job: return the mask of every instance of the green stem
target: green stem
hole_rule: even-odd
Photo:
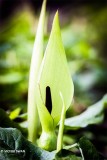
[[[63,104],[63,106],[61,116],[60,123],[58,136],[57,143],[57,152],[58,152],[62,149],[63,145],[63,137],[64,123],[65,119],[66,109],[62,95],[62,93],[60,93],[60,96],[62,100]]]
[[[42,61],[43,55],[43,42],[44,28],[45,16],[46,4],[46,0],[44,0],[42,7],[42,8],[39,21],[37,30],[36,37],[34,44],[33,52],[31,62],[30,71],[29,80],[28,97],[28,139],[34,143],[35,143],[35,142],[37,138],[38,133],[39,121],[38,113],[36,103],[36,95],[35,95],[36,93],[37,81],[39,69]]]

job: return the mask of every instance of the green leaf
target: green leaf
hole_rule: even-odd
[[[47,114],[46,112],[42,111],[42,106],[39,105],[40,95],[42,98],[42,100],[45,105],[46,90],[46,87],[49,86],[51,91],[52,101],[52,110],[51,115],[54,121],[54,125],[56,126],[60,119],[62,108],[62,101],[60,95],[60,93],[61,91],[65,104],[67,110],[70,105],[72,100],[74,88],[73,89],[73,84],[68,68],[67,61],[64,48],[63,45],[60,30],[58,16],[58,12],[57,12],[54,18],[51,32],[49,40],[47,46],[42,63],[40,68],[38,80],[39,88],[39,92],[41,92],[41,94],[37,92],[36,96],[37,98],[37,104],[38,110],[43,117],[44,115],[44,119],[46,118],[45,114]],[[49,111],[47,110],[46,110],[47,112]]]
[[[44,28],[45,16],[46,4],[46,0],[44,0],[42,7],[41,13],[40,16],[37,30],[36,37],[34,44],[33,52],[31,62],[30,71],[29,80],[28,97],[28,123],[29,139],[30,141],[35,142],[35,141],[37,137],[39,121],[37,109],[36,104],[36,99],[35,95],[36,93],[36,89],[38,73],[43,56],[43,44]]]
[[[19,126],[19,124],[11,120],[4,110],[0,108],[0,127],[9,128],[10,127],[19,129],[22,133],[22,134],[26,136],[27,134],[27,130],[26,129]]]
[[[16,129],[10,128],[6,129],[8,128],[0,128],[0,150],[4,150],[0,152],[0,159],[4,160],[8,159],[9,160],[13,160],[11,159],[16,160],[53,160],[55,156],[55,152],[48,152],[44,150],[43,150],[40,148],[31,144],[32,143],[28,141],[22,136],[21,132]],[[15,151],[19,151],[19,153],[16,153],[16,152],[12,154],[10,153],[7,154],[3,151],[7,150],[11,151],[13,150]]]
[[[91,106],[85,111],[79,115],[71,118],[67,118],[65,121],[65,126],[67,126],[69,130],[69,126],[71,128],[76,128],[74,129],[78,128],[82,128],[92,124],[98,124],[102,122],[104,118],[103,110],[104,110],[105,105],[107,101],[107,95],[105,95],[100,101],[95,104]]]
[[[2,75],[0,75],[0,84],[12,84],[20,82],[23,78],[22,74],[17,72],[11,72],[13,73],[9,73]]]
[[[79,144],[82,150],[84,158],[86,159],[84,160],[105,160],[105,158],[99,154],[94,146],[87,138],[84,137],[80,138],[79,143]]]
[[[9,116],[11,120],[12,119],[13,121],[13,119],[17,118],[20,113],[21,109],[22,108],[17,108],[11,112]]]
[[[74,153],[68,150],[62,149],[61,151],[56,154],[55,159],[56,160],[82,160],[81,157],[79,157],[75,155],[74,154]]]
[[[4,153],[6,152],[2,153],[2,150],[5,150],[5,148],[1,148],[0,146],[1,153],[0,154],[0,160],[25,160],[23,158],[19,158],[21,157],[17,155],[13,155],[12,153]]]

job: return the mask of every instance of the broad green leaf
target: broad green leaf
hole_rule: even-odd
[[[104,113],[103,115],[104,108],[107,102],[107,95],[105,95],[100,101],[95,104],[91,106],[85,111],[81,114],[77,116],[71,118],[67,118],[65,121],[65,126],[72,128],[76,128],[74,129],[78,128],[85,127],[92,124],[98,124],[102,122],[104,118]]]
[[[85,159],[86,160],[107,160],[102,156],[100,155],[94,146],[86,137],[82,137],[81,139],[80,137],[79,144],[80,148],[81,147],[83,154],[83,155]]]
[[[30,141],[35,142],[37,136],[38,128],[39,121],[38,114],[36,106],[36,97],[35,97],[37,81],[38,73],[43,56],[43,42],[44,28],[45,14],[46,4],[46,0],[44,0],[41,12],[38,26],[36,35],[36,39],[35,39],[33,51],[32,56],[30,70],[29,82],[28,95],[28,123],[29,139]]]
[[[4,152],[0,152],[0,159],[4,160],[8,159],[6,160],[13,160],[11,159],[16,160],[53,160],[55,156],[55,152],[48,152],[44,150],[43,150],[40,148],[31,144],[32,143],[28,141],[22,136],[21,132],[16,129],[10,128],[0,128],[0,150],[10,150],[19,151],[19,153],[15,153],[17,152],[10,154],[11,153],[5,154]]]
[[[0,159],[4,160],[8,159],[9,160],[46,160],[52,160],[57,159],[55,160],[68,159],[77,160],[81,160],[81,157],[75,156],[77,155],[72,152],[64,149],[57,153],[55,152],[57,151],[49,152],[48,152],[40,148],[35,145],[35,146],[30,142],[23,137],[21,133],[21,132],[16,129],[12,128],[0,128]],[[104,160],[105,158],[99,154],[94,146],[89,140],[84,137],[82,137],[79,141],[79,145],[81,148],[85,159],[96,160]],[[5,150],[11,151],[15,151],[14,153],[5,153]],[[20,151],[17,154],[16,151]]]
[[[77,156],[72,152],[68,150],[62,149],[61,151],[56,154],[55,159],[56,160],[82,160],[82,158]]]
[[[1,148],[0,146],[0,152],[1,150],[0,156],[0,160],[25,160],[19,157],[21,156],[16,155],[18,154],[15,155],[11,153],[5,152],[1,152],[6,150],[6,148]]]
[[[51,115],[54,121],[54,125],[56,126],[60,119],[60,117],[62,109],[62,101],[60,95],[60,93],[61,91],[65,104],[67,110],[70,105],[72,100],[74,87],[73,89],[73,84],[68,68],[67,61],[66,57],[65,52],[62,41],[61,36],[58,17],[58,12],[57,12],[54,18],[51,32],[49,40],[47,46],[42,62],[39,73],[38,81],[39,87],[41,94],[42,99],[44,104],[45,104],[46,91],[46,87],[49,86],[51,91],[52,105],[52,110]],[[38,105],[39,101],[38,94],[37,92],[37,102],[38,110],[42,110],[41,106]],[[45,113],[41,113],[45,116],[46,118]]]

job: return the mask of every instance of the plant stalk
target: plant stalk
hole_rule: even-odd
[[[62,100],[63,104],[63,106],[61,116],[60,123],[58,136],[57,143],[57,152],[59,152],[63,147],[63,138],[64,124],[66,112],[66,108],[64,102],[64,100],[62,96],[62,94],[60,91],[60,96]]]
[[[44,27],[45,18],[46,6],[46,0],[44,0],[42,7],[42,8],[39,21],[37,30],[36,35],[36,39],[35,39],[33,51],[31,61],[30,72],[29,79],[28,96],[28,138],[31,142],[35,143],[35,142],[37,138],[38,133],[39,121],[38,113],[36,103],[36,99],[35,92],[36,94],[37,81],[39,69],[42,61],[43,55],[43,43]]]

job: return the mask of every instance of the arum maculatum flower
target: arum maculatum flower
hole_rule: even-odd
[[[55,132],[55,128],[59,122],[60,121],[63,104],[64,103],[66,110],[68,109],[71,103],[74,89],[73,84],[68,67],[67,62],[66,56],[62,41],[59,24],[58,13],[57,11],[56,13],[53,21],[52,28],[47,46],[40,67],[38,74],[36,89],[36,103],[40,120],[42,128],[42,132],[39,141],[39,145],[40,147],[50,151],[56,149],[56,142],[57,140]]]

